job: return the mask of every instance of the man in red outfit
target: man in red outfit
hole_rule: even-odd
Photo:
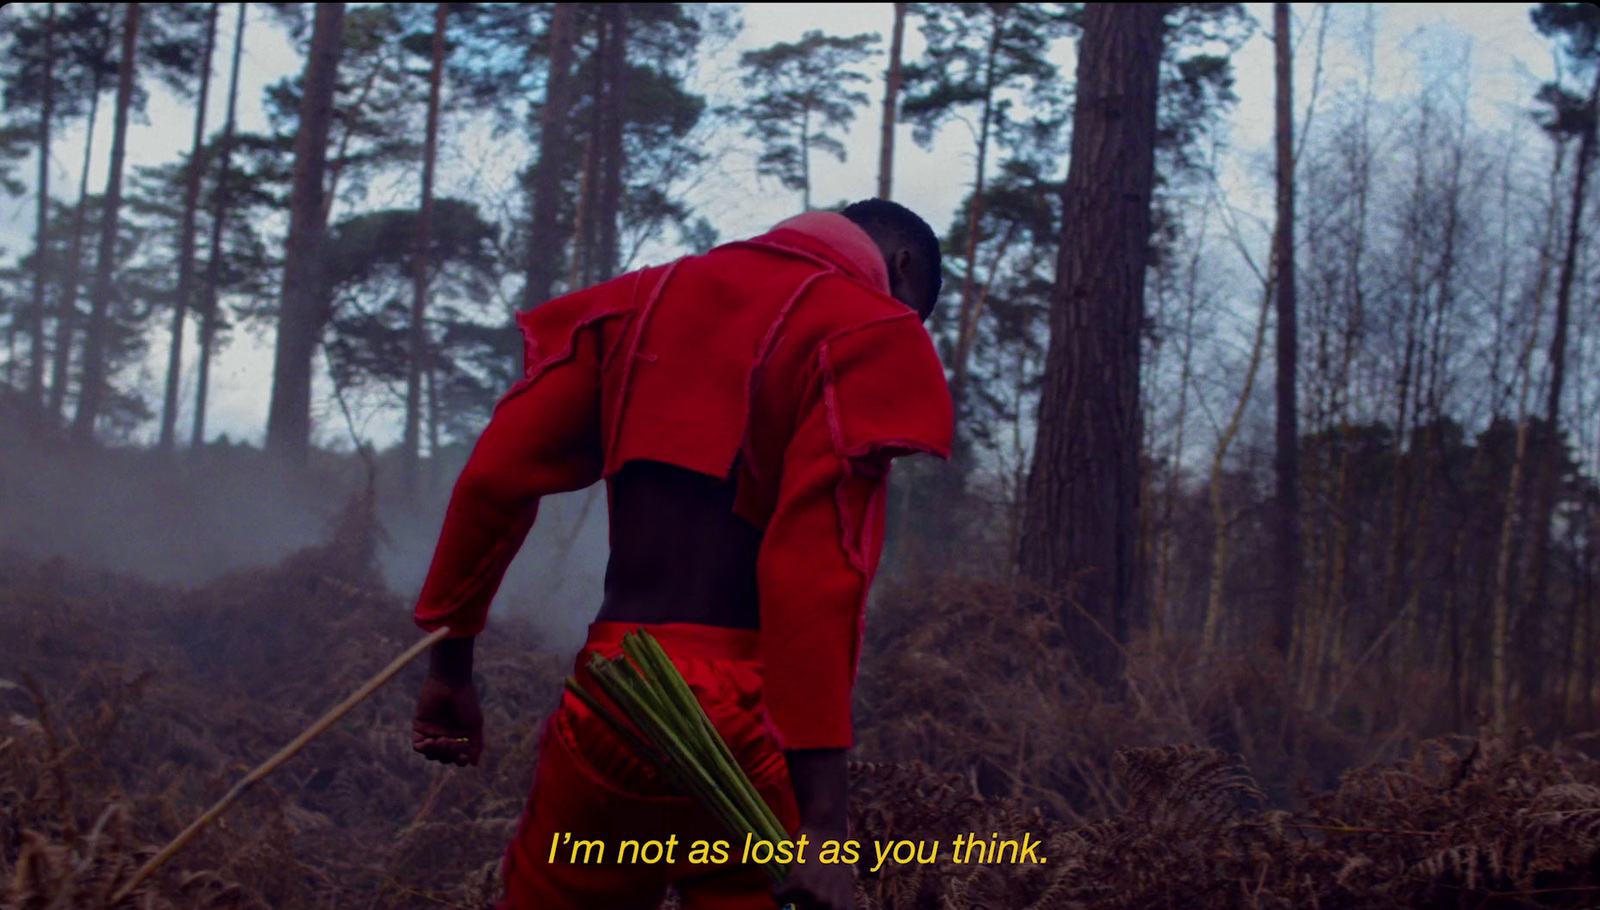
[[[816,861],[822,842],[846,838],[846,751],[852,743],[850,708],[867,593],[881,552],[888,467],[894,457],[920,451],[948,458],[953,418],[944,373],[923,324],[939,295],[938,241],[922,219],[891,201],[867,200],[837,213],[809,213],[787,220],[763,236],[639,271],[549,302],[518,317],[525,341],[525,376],[500,401],[454,489],[415,618],[422,629],[452,629],[434,649],[416,712],[413,748],[431,760],[475,765],[482,751],[481,718],[471,676],[473,643],[508,564],[533,524],[540,497],[607,481],[612,546],[603,602],[575,665],[581,683],[591,653],[617,654],[622,633],[642,625],[658,638],[752,780],[792,836],[813,845],[775,896],[760,869],[733,856],[688,855],[694,841],[729,839],[708,814],[674,791],[580,702],[566,693],[545,727],[532,795],[504,863],[508,909],[655,908],[672,884],[688,910],[764,910],[783,900],[806,910],[853,908],[852,865]],[[621,841],[676,843],[675,854],[655,864],[618,863]],[[575,841],[598,841],[610,852],[598,858],[572,856]]]

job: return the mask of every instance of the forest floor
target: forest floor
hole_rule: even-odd
[[[1579,735],[1545,747],[1484,737],[1418,739],[1404,728],[1350,733],[1297,712],[1268,662],[1246,659],[1204,670],[1182,653],[1131,652],[1125,690],[1108,698],[1073,672],[1049,618],[1000,585],[946,580],[939,584],[904,582],[875,605],[858,688],[858,747],[852,769],[852,836],[862,842],[941,841],[966,833],[1040,840],[1041,864],[957,863],[946,848],[935,863],[875,863],[866,847],[857,887],[862,908],[1128,908],[1600,907],[1600,737]],[[330,539],[268,568],[237,571],[190,590],[66,563],[0,556],[0,846],[0,904],[21,908],[101,908],[135,869],[241,777],[419,637],[402,602],[380,582],[371,505],[355,500]],[[154,876],[127,905],[151,908],[487,908],[498,897],[500,856],[515,829],[534,771],[539,722],[553,706],[569,661],[517,623],[498,623],[478,667],[489,744],[481,767],[455,770],[419,760],[409,749],[409,717],[422,668],[415,664],[258,786]]]

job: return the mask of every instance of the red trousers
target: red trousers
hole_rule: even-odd
[[[600,718],[568,691],[544,728],[535,780],[518,832],[504,859],[506,897],[499,910],[655,910],[670,883],[678,890],[684,910],[775,910],[770,881],[760,867],[738,863],[743,843],[687,797],[683,797]],[[763,707],[756,631],[676,623],[644,627],[659,641],[766,802],[792,836],[800,821],[784,759]],[[587,690],[598,693],[585,668],[591,654],[618,655],[622,634],[639,625],[597,621],[576,661],[576,678]],[[696,840],[729,842],[727,863],[689,862],[690,849]],[[665,841],[676,838],[671,864],[658,847],[618,857],[624,841]],[[603,861],[585,863],[583,847],[574,855],[574,842],[597,841],[604,845]]]

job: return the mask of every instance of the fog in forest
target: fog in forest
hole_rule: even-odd
[[[0,726],[0,906],[490,908],[534,773],[541,730],[602,595],[608,536],[606,486],[549,497],[499,589],[474,667],[486,724],[482,765],[443,770],[412,754],[409,729],[425,661],[416,661],[276,771],[136,889],[132,872],[237,780],[421,638],[412,616],[456,482],[482,429],[527,367],[514,315],[615,277],[756,235],[789,216],[881,195],[924,216],[943,249],[943,288],[926,329],[945,370],[956,425],[952,457],[897,460],[886,491],[886,545],[870,591],[853,696],[850,829],[863,840],[943,840],[975,830],[1036,839],[1048,865],[862,864],[859,907],[1346,908],[1593,906],[1600,863],[1600,17],[1588,4],[23,4],[0,9]]]

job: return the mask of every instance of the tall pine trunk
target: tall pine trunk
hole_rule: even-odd
[[[1533,291],[1533,311],[1528,322],[1528,336],[1519,353],[1516,367],[1518,387],[1516,442],[1495,556],[1495,571],[1491,593],[1490,614],[1491,628],[1489,644],[1492,728],[1495,736],[1503,738],[1509,732],[1512,685],[1513,636],[1525,638],[1527,630],[1522,627],[1515,598],[1520,592],[1513,579],[1517,516],[1525,510],[1525,476],[1531,466],[1527,464],[1532,421],[1528,399],[1532,391],[1532,354],[1537,344],[1549,279],[1550,263],[1558,229],[1558,208],[1555,186],[1561,167],[1559,148],[1552,172],[1552,191]]]
[[[628,37],[627,4],[613,3],[605,6],[606,26],[610,37],[601,61],[604,71],[603,93],[598,100],[601,112],[602,185],[599,198],[594,280],[601,283],[615,276],[619,268],[618,232],[623,186],[623,96],[625,89]]]
[[[50,391],[47,409],[53,425],[58,428],[63,420],[66,392],[69,383],[70,359],[76,330],[77,308],[82,262],[83,243],[86,227],[89,176],[92,160],[95,130],[101,86],[98,72],[93,78],[86,128],[85,150],[82,163],[77,207],[74,213],[67,267],[63,276],[63,287],[52,357]]]
[[[1572,190],[1565,248],[1557,285],[1554,334],[1551,341],[1549,359],[1551,372],[1545,405],[1545,424],[1550,438],[1540,451],[1536,471],[1529,592],[1525,605],[1530,614],[1530,629],[1539,629],[1539,619],[1548,612],[1548,570],[1551,521],[1562,451],[1560,411],[1564,387],[1571,300],[1579,247],[1582,241],[1582,222],[1589,168],[1595,150],[1596,118],[1600,113],[1600,68],[1596,69],[1595,83],[1587,104],[1587,120],[1581,133]],[[1540,674],[1530,672],[1527,677],[1530,687],[1541,685]],[[1539,664],[1530,660],[1530,669]]]
[[[1093,622],[1087,624],[1069,603],[1061,616],[1090,673],[1105,683],[1117,676],[1119,650],[1103,636],[1126,642],[1141,610],[1134,559],[1140,479],[1139,339],[1151,226],[1157,93],[1166,6],[1154,4],[1089,4],[1085,10],[1077,73],[1077,97],[1069,171],[1063,193],[1063,230],[1034,457],[1029,479],[1027,513],[1018,557],[1022,575],[1047,589],[1061,591],[1076,580],[1076,602]]]
[[[230,201],[230,172],[235,131],[235,117],[243,39],[248,3],[240,3],[236,27],[227,110],[213,199],[209,257],[204,295],[201,303],[196,393],[191,446],[198,447],[204,444],[205,422],[208,399],[210,368],[217,327],[224,230]]]
[[[325,230],[324,175],[341,43],[340,38],[345,5],[341,3],[317,4],[300,108],[290,201],[290,225],[287,241],[267,434],[267,450],[291,465],[303,465],[309,455],[312,363],[322,322],[321,245]]]
[[[1297,310],[1294,250],[1295,189],[1293,135],[1292,61],[1288,3],[1275,3],[1274,10],[1276,85],[1277,231],[1275,236],[1277,325],[1276,430],[1276,501],[1275,505],[1277,581],[1273,614],[1272,644],[1281,655],[1288,655],[1294,623],[1300,573],[1299,468],[1299,442],[1297,400]]]
[[[886,200],[891,198],[896,118],[903,74],[903,42],[908,3],[894,3],[894,21],[885,86],[877,196]]]
[[[407,392],[404,431],[404,481],[408,492],[416,493],[422,417],[421,401],[423,372],[429,355],[426,333],[426,319],[431,251],[434,182],[443,67],[445,56],[445,32],[449,8],[448,4],[440,3],[436,7],[426,124],[421,193],[413,258],[413,299],[408,338]]]
[[[91,313],[83,353],[81,391],[72,427],[72,440],[80,445],[93,441],[94,427],[105,395],[109,318],[116,253],[127,129],[133,94],[138,31],[141,9],[139,3],[127,3],[126,7],[119,67],[117,103],[109,173],[100,233],[95,281],[91,294]]]
[[[604,63],[608,50],[608,27],[604,17],[596,16],[594,20],[595,46],[590,56],[591,84],[590,120],[572,239],[573,256],[567,284],[570,290],[588,286],[594,282],[597,211],[601,180],[602,137],[604,112],[601,100],[605,94]]]
[[[54,51],[55,3],[47,5],[46,27],[44,35],[44,65],[40,128],[38,183],[38,206],[32,307],[29,315],[30,352],[27,379],[26,401],[30,410],[30,418],[37,418],[43,403],[43,388],[45,347],[44,340],[44,318],[50,244],[48,238],[49,206],[49,159],[54,102]]]
[[[541,113],[540,153],[532,177],[532,217],[527,254],[526,276],[521,305],[525,311],[549,300],[561,263],[561,246],[565,233],[562,223],[562,178],[570,152],[567,121],[572,101],[572,69],[574,54],[576,7],[569,3],[558,3],[552,8],[549,29],[549,74],[546,81],[546,95]]]
[[[202,157],[216,27],[220,3],[213,3],[208,16],[200,84],[191,154],[185,176],[185,187],[180,236],[179,270],[174,301],[168,367],[158,447],[164,452],[170,452],[175,444],[183,334],[193,288],[196,225],[204,163]]]

